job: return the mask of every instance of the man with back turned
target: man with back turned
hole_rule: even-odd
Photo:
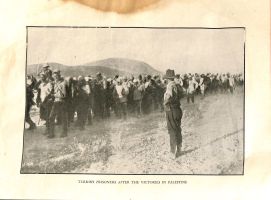
[[[180,106],[181,93],[178,89],[176,84],[174,80],[175,76],[175,74],[174,70],[167,69],[166,73],[165,78],[169,80],[164,97],[164,103],[166,114],[167,126],[170,139],[170,151],[174,156],[175,154],[175,158],[179,157],[181,154],[182,139],[181,128],[182,110]]]

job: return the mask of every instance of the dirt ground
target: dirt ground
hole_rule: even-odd
[[[60,138],[58,133],[54,139],[48,139],[42,134],[45,130],[45,126],[39,126],[35,131],[24,131],[24,146],[21,173],[91,173],[126,174],[243,174],[243,105],[244,97],[243,90],[238,88],[232,96],[230,93],[224,94],[209,95],[202,99],[196,96],[195,104],[187,104],[183,98],[182,107],[184,113],[182,122],[183,144],[183,155],[177,159],[173,159],[170,155],[169,150],[169,138],[166,127],[165,113],[155,112],[151,114],[140,118],[130,117],[125,121],[112,118],[108,120],[94,123],[92,126],[86,126],[85,130],[81,131],[73,126],[69,129],[68,137],[64,138]],[[37,116],[32,117],[37,121]]]

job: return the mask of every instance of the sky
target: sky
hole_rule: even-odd
[[[116,57],[132,59],[146,62],[159,71],[164,72],[168,69],[173,69],[178,73],[196,72],[200,73],[213,72],[223,72],[238,73],[243,71],[244,67],[244,51],[245,33],[244,29],[159,29],[137,28],[44,28],[28,27],[28,38],[27,65],[49,62],[56,62],[67,65],[78,65],[103,59]]]

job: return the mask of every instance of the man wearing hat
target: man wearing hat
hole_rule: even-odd
[[[122,79],[119,77],[117,80],[117,85],[115,85],[113,92],[113,98],[114,98],[117,105],[117,110],[118,117],[125,119],[127,118],[127,95],[129,94],[129,90],[127,86],[123,84]]]
[[[54,100],[50,114],[49,119],[49,123],[48,138],[53,138],[54,136],[55,120],[58,115],[61,119],[62,125],[62,132],[61,137],[66,137],[67,135],[67,122],[68,124],[67,115],[66,100],[67,94],[65,81],[61,78],[60,71],[54,71],[53,74],[54,81],[54,85],[53,90],[54,90],[53,97],[54,95]]]
[[[92,91],[93,89],[93,106],[94,118],[99,121],[101,119],[104,117],[104,109],[105,97],[104,90],[103,77],[101,73],[99,71],[96,75],[96,79],[93,82]]]
[[[138,118],[141,114],[142,97],[143,96],[144,88],[144,84],[140,84],[139,81],[139,79],[135,79],[133,80],[134,86],[133,95],[132,95],[133,97],[135,113]]]
[[[168,79],[169,80],[164,97],[164,103],[166,114],[167,125],[168,131],[170,138],[170,151],[174,156],[175,154],[175,158],[179,157],[181,154],[182,139],[181,128],[182,110],[180,106],[180,102],[181,94],[177,87],[175,80],[174,82],[175,74],[174,70],[172,70],[168,69],[164,78]]]
[[[193,76],[189,76],[188,82],[187,95],[187,103],[190,103],[190,99],[191,100],[193,104],[194,102],[194,97],[196,90],[198,87],[198,82],[196,81],[194,76],[192,77]]]
[[[53,95],[52,97],[53,90],[53,86],[51,82],[49,82],[44,73],[40,73],[41,83],[39,84],[38,91],[37,100],[37,104],[40,108],[40,118],[46,121],[46,127],[47,127],[46,131],[48,131],[44,134],[48,134],[49,117],[53,102]]]
[[[52,70],[48,68],[50,67],[49,64],[45,63],[47,64],[43,64],[41,72],[40,71],[39,76],[40,74],[44,74],[47,80],[48,79],[49,81],[53,81],[52,74]]]

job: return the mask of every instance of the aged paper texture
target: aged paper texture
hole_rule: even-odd
[[[271,105],[270,38],[270,0],[257,1],[233,0],[129,0],[107,0],[103,1],[93,0],[53,0],[27,1],[11,0],[0,3],[1,19],[0,44],[0,95],[0,188],[0,198],[7,199],[78,199],[164,199],[183,198],[196,199],[200,198],[213,199],[270,199],[269,190],[271,186],[271,154],[270,115]],[[160,172],[160,175],[134,175],[74,174],[33,174],[45,171],[33,171],[22,173],[23,138],[25,125],[25,111],[26,99],[25,95],[27,57],[26,52],[27,45],[26,40],[29,27],[35,28],[39,26],[57,27],[55,26],[70,27],[159,27],[213,28],[236,27],[241,28],[241,37],[245,34],[245,96],[244,159],[244,170],[235,174],[227,173],[223,175],[209,175],[201,171],[200,175],[164,175]],[[38,59],[39,47],[35,46],[29,61],[35,63]],[[42,32],[50,43],[49,31],[46,33]],[[70,41],[66,42],[69,49],[73,39],[70,35]],[[47,51],[49,56],[53,51],[49,47]],[[58,32],[58,34],[63,34],[63,41],[66,33]],[[30,150],[28,155],[36,155]],[[36,34],[33,40],[42,35]],[[161,68],[164,73],[166,68]],[[204,51],[204,47],[199,47]],[[241,58],[232,58],[236,60]],[[41,63],[45,61],[41,59]]]

